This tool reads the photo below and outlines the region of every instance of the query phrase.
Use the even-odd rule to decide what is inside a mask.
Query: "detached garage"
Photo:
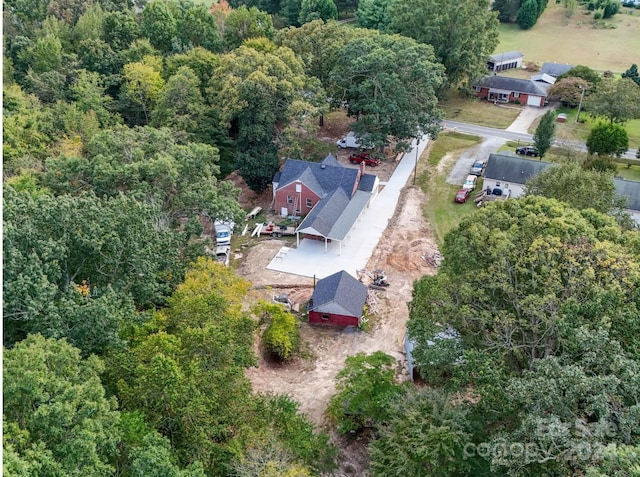
[[[343,270],[318,281],[308,305],[309,323],[339,326],[359,326],[367,296],[368,287]]]

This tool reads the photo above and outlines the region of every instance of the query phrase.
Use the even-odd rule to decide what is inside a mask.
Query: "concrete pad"
[[[322,240],[303,239],[297,248],[292,248],[283,254],[281,249],[270,262],[266,269],[308,277],[322,278],[343,270],[357,278],[356,270],[365,268],[367,263],[379,241],[395,211],[401,191],[414,172],[417,160],[423,153],[429,141],[424,136],[418,145],[413,143],[410,151],[404,154],[393,174],[373,202],[363,213],[342,243],[333,242],[326,245]]]

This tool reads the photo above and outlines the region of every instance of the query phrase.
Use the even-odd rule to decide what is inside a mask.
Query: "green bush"
[[[298,323],[294,316],[279,305],[263,304],[264,308],[267,308],[265,314],[269,315],[270,322],[263,334],[262,339],[266,351],[279,360],[286,361],[290,359],[298,348],[299,340]]]

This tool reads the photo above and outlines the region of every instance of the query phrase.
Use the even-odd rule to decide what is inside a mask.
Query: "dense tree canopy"
[[[3,226],[4,253],[3,310],[5,344],[12,344],[24,338],[27,333],[40,333],[48,337],[65,337],[85,353],[100,352],[119,341],[118,335],[120,325],[133,320],[133,304],[143,307],[162,302],[166,293],[181,275],[177,238],[171,231],[154,228],[155,209],[123,196],[104,201],[91,195],[80,197],[42,195],[35,198],[26,193],[18,193],[10,186],[5,186]]]
[[[464,0],[453,2],[442,0],[420,0],[412,2],[401,0],[391,0],[387,10],[390,21],[389,30],[413,38],[419,42],[433,46],[437,61],[444,65],[447,79],[446,86],[457,87],[476,79],[486,73],[486,58],[494,52],[498,42],[496,12],[490,11],[488,0]]]
[[[615,214],[620,213],[620,208],[624,205],[624,201],[617,197],[612,174],[583,169],[576,163],[567,163],[546,169],[530,179],[526,185],[526,195],[537,195],[556,199],[566,203],[579,210],[591,208],[599,212],[607,214]]]
[[[449,325],[460,332],[464,343],[471,347],[479,347],[496,356],[512,369],[526,369],[533,359],[543,358],[555,353],[571,339],[570,330],[578,324],[596,327],[610,325],[613,337],[634,348],[630,332],[639,325],[637,304],[639,264],[632,253],[623,246],[624,238],[613,218],[587,211],[579,212],[554,200],[537,197],[529,197],[519,200],[496,203],[462,222],[456,232],[448,235],[443,246],[444,264],[436,277],[424,277],[416,283],[411,309],[410,334],[418,340],[415,359],[426,367],[429,348],[426,342]]]
[[[390,135],[399,141],[398,147],[402,148],[422,132],[435,138],[440,127],[440,113],[436,106],[436,91],[443,82],[443,68],[436,61],[431,47],[401,36],[379,34],[354,39],[341,50],[331,76],[331,95],[334,102],[339,103],[346,102],[348,114],[356,119],[353,129],[365,142],[380,147],[387,145]]]
[[[585,98],[585,109],[591,115],[598,118],[603,118],[612,123],[624,123],[631,119],[640,118],[640,87],[630,78],[623,78],[618,80],[607,80],[598,85],[596,91]]]
[[[291,122],[295,117],[291,112],[296,111],[296,116],[313,117],[318,115],[316,106],[322,102],[323,96],[317,82],[305,75],[302,63],[288,47],[278,47],[272,52],[260,52],[253,48],[243,46],[224,56],[210,83],[209,94],[210,102],[219,110],[221,125],[236,131],[237,164],[241,174],[249,186],[256,191],[263,191],[271,181],[279,166],[279,160],[277,154],[280,128]]]
[[[396,383],[393,367],[394,361],[393,357],[382,352],[378,351],[369,355],[362,353],[348,357],[342,371],[338,374],[336,388],[337,392],[331,399],[328,409],[328,413],[337,423],[339,431],[343,433],[358,431],[367,427],[376,427],[386,422],[390,416],[390,410],[389,405],[402,393],[402,386]]]
[[[112,462],[120,436],[115,399],[106,397],[99,375],[104,369],[100,360],[94,356],[86,360],[82,360],[78,351],[63,340],[45,339],[39,335],[32,335],[12,349],[3,351],[3,422],[5,459],[7,450],[13,453],[14,465],[23,469],[21,473],[14,467],[15,475],[57,475],[70,476],[78,473],[106,477],[115,472]]]

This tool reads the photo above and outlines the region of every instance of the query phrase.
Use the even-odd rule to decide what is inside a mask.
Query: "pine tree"
[[[640,75],[638,71],[638,67],[636,63],[632,64],[630,68],[624,72],[621,76],[623,78],[629,78],[633,80],[636,84],[640,86]]]
[[[549,111],[542,117],[533,137],[535,146],[538,149],[540,160],[549,149],[553,140],[555,132],[555,114],[553,111]]]

